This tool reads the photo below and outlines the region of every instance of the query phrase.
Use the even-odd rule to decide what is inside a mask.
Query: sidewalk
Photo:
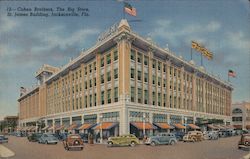
[[[4,146],[2,145],[0,145],[0,157],[4,158],[9,157],[11,157],[15,155],[15,153]]]

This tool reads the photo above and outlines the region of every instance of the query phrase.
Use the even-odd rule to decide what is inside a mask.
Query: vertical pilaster
[[[148,63],[148,104],[150,105],[154,104],[152,102],[152,77],[153,79],[152,72],[152,64],[153,60],[152,62],[153,58],[153,49],[149,48],[148,55],[149,58]]]
[[[166,102],[167,107],[170,107],[170,62],[168,61],[166,61],[166,81],[167,79],[166,91],[167,95],[166,98],[167,101]],[[169,115],[168,116],[169,118]]]
[[[193,111],[197,111],[196,100],[197,100],[196,97],[196,76],[194,73],[192,76],[192,109]]]
[[[101,80],[100,82],[101,68],[101,55],[102,54],[98,53],[96,55],[96,75],[97,73],[96,78],[96,82],[97,96],[97,105],[101,105],[101,90],[100,86]]]
[[[183,101],[184,97],[184,92],[185,94],[184,89],[184,83],[183,85],[184,81],[184,67],[181,67],[180,74],[180,92],[181,92],[180,96],[181,94],[180,99],[180,107],[181,109],[185,109],[185,105]]]

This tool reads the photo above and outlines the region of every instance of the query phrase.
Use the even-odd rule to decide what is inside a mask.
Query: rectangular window
[[[153,76],[152,83],[155,84],[156,80],[156,76],[154,74]]]
[[[156,66],[156,61],[154,59],[152,63],[152,68],[155,68]]]
[[[107,72],[107,81],[111,81],[111,72]]]
[[[94,78],[94,86],[96,86],[96,78]]]
[[[142,56],[139,52],[137,55],[137,62],[140,63],[141,63],[142,57]]]
[[[166,94],[164,94],[163,105],[165,108],[166,106]]]
[[[87,75],[87,67],[84,68],[85,72],[85,75]]]
[[[104,83],[104,75],[101,75],[101,83]]]
[[[158,77],[158,86],[161,86],[161,77]]]
[[[152,95],[152,104],[155,105],[156,97],[155,92],[153,92]]]
[[[144,104],[148,104],[148,90],[144,90]]]
[[[89,88],[93,87],[92,86],[92,80],[90,80],[89,83]]]
[[[131,68],[131,72],[130,70],[131,74],[131,78],[134,78],[135,70],[134,68]]]
[[[85,102],[84,100],[85,104],[85,108],[87,108],[87,96],[85,96]]]
[[[137,79],[140,80],[141,80],[141,71],[138,71],[137,75]]]
[[[91,108],[92,106],[92,94],[88,97],[90,98],[90,102],[89,103]]]
[[[101,103],[103,106],[105,102],[104,97],[104,91],[102,91],[101,94]]]
[[[135,50],[131,49],[130,59],[133,60],[135,60]]]
[[[144,82],[148,82],[148,73],[144,73]]]
[[[140,88],[138,88],[138,103],[142,103],[142,89]]]
[[[117,102],[118,102],[118,87],[115,87],[114,90],[114,101]]]
[[[135,101],[135,97],[134,99],[135,95],[135,88],[133,87],[131,87],[131,102],[134,102]]]
[[[116,49],[114,52],[114,61],[118,60],[118,51]]]
[[[170,67],[169,70],[170,75],[172,75],[172,67]]]
[[[94,67],[94,70],[96,70],[96,62],[93,63]]]
[[[158,70],[161,70],[161,62],[158,62]]]
[[[105,66],[104,65],[104,57],[102,57],[101,60],[101,67]]]
[[[96,106],[97,96],[96,92],[94,95],[94,106]]]
[[[118,69],[117,67],[114,71],[114,79],[117,79],[118,77]]]
[[[110,88],[107,92],[107,99],[108,103],[111,103],[111,90]]]
[[[148,65],[148,57],[144,56],[144,65]]]
[[[158,93],[158,106],[161,106],[161,93]]]
[[[89,68],[89,73],[93,72],[92,71],[92,65],[90,63]]]
[[[163,64],[163,72],[166,72],[166,64]]]
[[[106,58],[106,63],[109,64],[111,63],[111,55],[109,53]]]

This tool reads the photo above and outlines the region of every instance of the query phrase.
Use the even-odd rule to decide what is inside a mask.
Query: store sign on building
[[[119,23],[116,23],[113,25],[100,35],[99,36],[97,42],[98,43],[106,39],[118,31],[118,29]]]

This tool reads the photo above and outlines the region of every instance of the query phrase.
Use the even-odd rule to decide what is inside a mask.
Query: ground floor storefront
[[[177,131],[185,132],[191,130],[207,130],[209,125],[213,124],[211,121],[215,121],[219,120],[221,121],[220,125],[230,125],[231,118],[227,116],[213,114],[209,114],[201,112],[188,111],[188,110],[159,107],[145,105],[141,105],[130,103],[119,103],[115,105],[109,105],[101,107],[96,107],[83,111],[79,111],[57,114],[44,117],[39,119],[35,121],[20,121],[20,129],[28,129],[40,132],[66,133],[78,133],[91,134],[97,137],[101,136],[100,133],[102,133],[102,138],[107,138],[110,136],[116,136],[126,134],[134,134],[140,138],[146,135],[147,136],[159,133],[160,132],[179,132]],[[209,124],[209,122],[203,122],[206,120],[210,120]]]

